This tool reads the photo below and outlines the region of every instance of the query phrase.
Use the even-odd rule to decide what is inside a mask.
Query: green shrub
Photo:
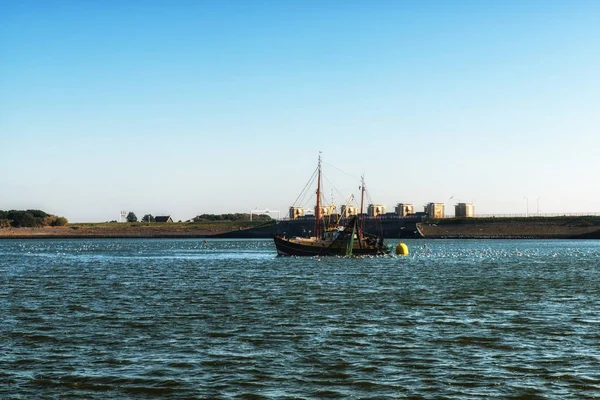
[[[63,226],[67,225],[68,221],[65,217],[59,217],[54,221],[53,226]]]

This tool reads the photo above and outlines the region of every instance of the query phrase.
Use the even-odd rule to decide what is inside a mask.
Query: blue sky
[[[448,214],[456,200],[474,202],[476,214],[525,213],[526,209],[548,213],[600,212],[600,187],[596,182],[600,164],[600,1],[286,1],[23,1],[0,1],[0,197],[0,209],[38,208],[79,222],[115,220],[120,210],[186,219],[202,213],[246,212],[257,207],[286,211],[311,176],[320,150],[333,173],[329,179],[340,193],[357,187],[356,180],[335,172],[339,169],[357,178],[364,173],[372,200],[393,209],[395,203],[447,202]]]

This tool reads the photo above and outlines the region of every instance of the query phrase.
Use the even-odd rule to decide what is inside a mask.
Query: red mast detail
[[[363,211],[364,199],[365,189],[364,176],[365,175],[361,176],[361,201],[360,210],[358,235],[359,239],[359,243],[362,243],[361,239],[362,239],[364,227],[364,216]]]
[[[320,230],[321,208],[320,200],[321,184],[321,156],[319,153],[318,166],[318,181],[316,194],[317,198],[316,205],[316,209],[315,232],[315,236],[316,238],[320,238]]]

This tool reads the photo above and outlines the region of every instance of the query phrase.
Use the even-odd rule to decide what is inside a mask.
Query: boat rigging
[[[334,206],[327,208],[322,205],[322,163],[321,154],[319,154],[316,175],[317,179],[314,236],[304,237],[295,236],[290,238],[278,234],[274,238],[275,244],[278,254],[284,256],[315,256],[336,255],[341,256],[364,255],[381,255],[389,253],[390,249],[384,242],[383,237],[367,234],[364,229],[364,199],[366,188],[363,175],[361,179],[361,190],[360,213],[356,215],[350,215],[348,205],[346,205],[342,213],[336,219],[333,212]],[[326,222],[325,216],[329,217]]]

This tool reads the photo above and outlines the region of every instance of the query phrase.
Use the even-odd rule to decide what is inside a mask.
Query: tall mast
[[[320,201],[321,193],[321,152],[319,152],[318,165],[318,181],[316,194],[317,198],[316,203],[316,209],[315,232],[315,237],[318,238],[320,237],[320,224],[319,224],[321,217],[321,206]]]
[[[362,239],[362,236],[364,228],[364,223],[363,210],[364,202],[365,188],[364,175],[362,175],[361,178],[361,197],[360,212],[360,216],[358,233],[359,239]],[[361,243],[360,240],[359,243]]]

